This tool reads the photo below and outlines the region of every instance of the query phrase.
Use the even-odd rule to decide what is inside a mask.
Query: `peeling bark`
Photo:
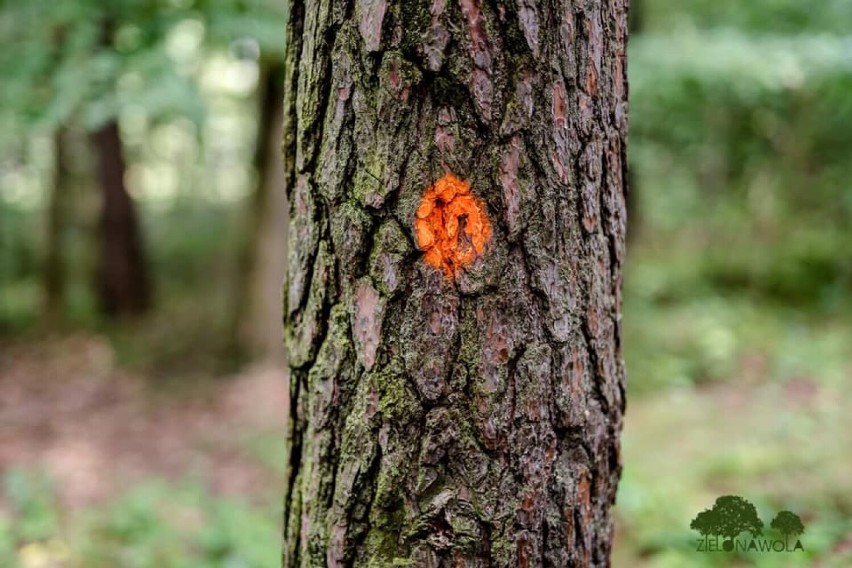
[[[290,11],[285,90],[284,150],[291,225],[284,327],[291,371],[290,457],[284,519],[283,566],[608,566],[612,533],[611,508],[621,467],[618,441],[624,407],[625,374],[621,356],[621,267],[624,257],[627,108],[625,52],[628,0],[520,0],[516,3],[479,0],[412,2],[389,0],[323,0],[313,3],[294,2]],[[470,192],[483,204],[492,228],[484,254],[451,274],[427,264],[416,244],[415,219],[422,196],[434,182],[449,172],[470,183]]]

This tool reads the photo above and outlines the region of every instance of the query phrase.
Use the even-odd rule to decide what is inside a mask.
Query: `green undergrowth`
[[[279,500],[273,499],[262,507],[242,499],[218,496],[191,479],[178,482],[150,479],[105,504],[66,510],[59,503],[50,480],[35,472],[16,470],[6,474],[3,500],[6,506],[0,512],[0,565],[10,568],[33,568],[39,566],[78,568],[199,568],[206,567],[239,568],[263,568],[277,565],[279,558]]]

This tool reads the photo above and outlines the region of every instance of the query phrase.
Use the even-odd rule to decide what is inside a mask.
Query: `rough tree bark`
[[[291,376],[290,462],[285,507],[283,566],[600,566],[609,564],[612,530],[610,511],[620,471],[619,438],[624,407],[625,374],[621,357],[621,266],[624,254],[627,117],[625,59],[627,0],[432,0],[323,0],[292,5],[288,32],[284,135],[285,171],[290,207],[290,247],[285,305],[285,332]],[[491,232],[484,254],[450,276],[426,263],[413,228],[423,193],[448,171],[467,181],[490,218]]]
[[[117,120],[113,120],[91,135],[97,157],[97,174],[102,196],[99,230],[100,255],[97,278],[98,297],[102,311],[112,317],[142,313],[149,308],[151,301],[151,286],[148,278],[147,265],[134,203],[127,190],[124,179],[126,169]]]

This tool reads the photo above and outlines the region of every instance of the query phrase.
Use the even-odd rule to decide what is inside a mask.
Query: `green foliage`
[[[701,283],[728,292],[748,292],[788,304],[801,304],[833,310],[852,284],[852,253],[846,243],[846,229],[852,221],[852,195],[844,188],[852,167],[847,157],[852,145],[852,48],[847,40],[822,36],[787,38],[755,38],[730,31],[660,37],[641,37],[631,43],[631,159],[639,201],[632,220],[661,244],[677,238],[680,248],[700,247]]]
[[[852,340],[848,301],[831,302],[832,310],[821,311],[764,298],[759,293],[719,288],[716,284],[705,281],[705,275],[711,270],[695,250],[682,250],[661,258],[660,249],[634,250],[625,281],[625,352],[629,373],[628,387],[631,395],[654,395],[672,388],[685,388],[713,383],[747,380],[757,374],[770,381],[787,381],[803,374],[816,377],[823,384],[840,384],[847,378],[848,346]],[[773,253],[783,259],[783,251]]]
[[[180,568],[223,567],[264,568],[275,564],[279,558],[278,541],[278,511],[275,505],[260,507],[236,500],[214,495],[195,483],[173,485],[153,480],[143,483],[107,505],[69,512],[60,519],[60,508],[43,476],[17,470],[6,475],[6,490],[3,497],[13,503],[11,517],[0,516],[0,565],[14,567],[36,557],[47,560],[68,560],[71,566],[84,566],[88,568]]]
[[[682,27],[711,28],[733,26],[750,31],[793,34],[814,30],[848,33],[848,22],[852,21],[852,5],[846,0],[820,0],[816,2],[803,2],[799,0],[688,0],[639,0],[632,4],[632,8],[642,11],[642,20],[649,32],[668,31]]]
[[[0,294],[0,333],[8,328],[20,329],[26,327],[35,317],[34,307],[38,301],[39,243],[34,239],[31,229],[32,213],[21,209],[8,207],[0,199],[0,286],[3,290]]]
[[[209,35],[214,42],[232,42],[249,37],[256,42],[262,56],[274,60],[283,60],[285,44],[283,35],[286,24],[286,11],[288,3],[275,0],[198,0],[194,8],[204,16]]]
[[[630,249],[625,286],[626,349],[632,394],[730,379],[742,373],[743,361],[766,359],[770,376],[789,377],[788,361],[797,360],[795,373],[808,367],[824,379],[841,380],[844,357],[843,342],[850,339],[848,326],[825,323],[851,310],[847,292],[852,286],[852,250],[848,245],[848,228],[852,222],[852,195],[846,189],[852,166],[847,157],[852,148],[852,108],[848,94],[852,91],[852,58],[848,41],[827,36],[754,37],[741,32],[719,31],[668,36],[640,36],[631,43],[631,159],[637,203],[629,213],[635,240]]]
[[[818,565],[836,567],[848,566],[852,558],[844,543],[852,529],[848,457],[837,449],[852,443],[852,415],[844,411],[852,399],[844,374],[835,384],[818,375],[814,378],[817,391],[811,402],[791,400],[791,383],[755,383],[753,379],[736,376],[711,388],[695,389],[685,388],[660,390],[653,396],[632,397],[622,441],[624,469],[615,511],[618,520],[614,566],[676,566],[715,567],[738,565],[778,568]],[[745,554],[696,552],[697,533],[689,528],[691,518],[722,492],[736,492],[751,497],[760,516],[768,520],[775,511],[787,508],[801,515],[808,525],[803,537],[804,553]]]
[[[240,236],[237,230],[240,208],[184,203],[163,210],[143,209],[150,253],[149,259],[159,296],[160,307],[142,326],[117,326],[100,329],[109,333],[121,364],[148,371],[195,375],[201,373],[217,374],[232,370],[233,354],[227,350],[231,328],[231,304],[235,293],[236,247],[234,242]],[[89,287],[81,286],[80,294],[91,294]]]
[[[45,540],[57,533],[59,527],[59,518],[53,498],[53,492],[49,480],[43,475],[36,474],[31,477],[21,470],[12,470],[5,475],[4,481],[5,496],[8,498],[17,520],[13,533],[16,539],[25,541]]]
[[[46,0],[9,3],[2,12],[4,39],[16,47],[0,51],[0,71],[4,78],[2,123],[17,127],[12,132],[30,128],[52,129],[71,120],[77,115],[88,128],[95,129],[129,106],[142,105],[155,116],[165,116],[170,113],[190,116],[200,120],[201,105],[193,84],[178,68],[167,49],[171,30],[189,14],[165,2],[122,0],[107,3],[90,0],[57,3]],[[15,140],[2,139],[7,145]]]
[[[25,2],[5,2],[0,13],[0,31],[6,45],[15,47],[0,50],[0,72],[4,87],[0,94],[0,151],[21,141],[15,134],[33,129],[47,131],[72,121],[79,121],[88,129],[93,130],[128,110],[139,110],[154,121],[180,116],[201,123],[206,109],[194,75],[199,64],[200,48],[220,50],[240,41],[252,40],[265,58],[277,60],[283,57],[283,31],[286,12],[283,4],[269,0],[130,0],[53,2],[49,0],[29,0]]]
[[[852,216],[852,199],[833,188],[849,169],[845,150],[852,145],[852,106],[847,95],[852,88],[852,46],[845,40],[822,37],[787,39],[755,39],[731,32],[661,38],[639,38],[631,44],[631,71],[633,162],[640,177],[680,185],[693,192],[703,190],[710,203],[731,194],[742,196],[749,191],[757,194],[750,208],[763,207],[762,215],[825,213],[827,198],[835,198],[829,220],[837,224]],[[773,201],[763,195],[779,188],[784,195]]]
[[[852,307],[847,290],[852,289],[852,250],[849,246],[852,201],[847,182],[852,176],[852,47],[847,36],[852,4],[843,0],[809,3],[794,1],[647,0],[630,6],[641,11],[642,34],[631,36],[629,60],[631,107],[630,157],[635,201],[629,212],[632,233],[625,276],[624,341],[630,402],[623,442],[625,468],[616,507],[620,528],[612,564],[630,566],[849,566],[852,559],[848,550],[850,495],[848,459],[839,457],[838,448],[848,444],[852,423],[842,408],[849,402],[848,346],[852,343]],[[703,504],[723,491],[749,495],[763,514],[786,507],[803,515],[808,524],[804,554],[697,553],[689,521]],[[711,516],[701,513],[692,528],[708,534],[717,529]]]

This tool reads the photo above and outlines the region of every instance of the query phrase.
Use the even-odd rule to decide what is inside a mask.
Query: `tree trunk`
[[[97,170],[102,199],[99,230],[100,254],[97,281],[98,296],[102,311],[112,317],[142,313],[150,307],[151,291],[140,230],[133,201],[125,186],[125,164],[117,121],[113,120],[91,135],[97,157]]]
[[[66,284],[66,273],[64,263],[65,244],[69,211],[69,193],[71,182],[71,169],[68,152],[68,131],[66,127],[58,127],[53,136],[54,158],[53,180],[50,192],[47,213],[46,249],[43,271],[43,322],[46,327],[51,328],[61,323],[64,315],[64,303]]]
[[[645,25],[645,0],[631,0],[631,5],[628,22],[629,33],[632,35],[642,32]]]
[[[254,159],[257,181],[251,200],[249,214],[249,239],[242,258],[238,298],[245,300],[237,303],[236,325],[237,345],[254,359],[275,360],[283,355],[281,340],[281,283],[286,262],[287,205],[284,191],[283,170],[280,142],[282,134],[283,92],[281,65],[261,62],[258,86],[259,117]]]
[[[611,508],[620,471],[619,438],[624,407],[625,374],[621,357],[621,266],[624,254],[627,111],[625,61],[627,0],[583,2],[528,0],[516,4],[480,1],[327,0],[315,3],[294,2],[290,12],[285,90],[285,171],[290,207],[290,246],[285,304],[285,332],[291,376],[290,457],[285,512],[283,566],[608,566],[612,535]]]

